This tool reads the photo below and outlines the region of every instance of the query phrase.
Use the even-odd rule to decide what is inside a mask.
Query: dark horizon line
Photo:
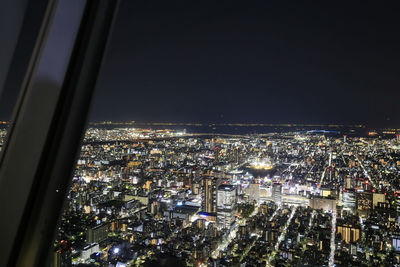
[[[250,126],[255,127],[327,127],[331,128],[348,127],[360,128],[369,129],[387,129],[396,130],[400,131],[400,126],[393,126],[395,125],[387,126],[378,126],[363,124],[364,123],[356,124],[347,124],[343,123],[339,124],[331,123],[239,123],[226,123],[204,122],[156,122],[130,121],[116,121],[105,120],[103,121],[89,121],[87,125],[94,125],[92,126],[101,125],[135,125],[162,126],[195,126],[199,127],[206,126],[225,126],[248,127]],[[0,121],[0,125],[8,125],[11,123],[8,121]]]
[[[142,121],[122,121],[124,120],[118,121],[104,120],[102,121],[90,121],[89,124],[105,124],[109,123],[114,124],[140,124],[163,125],[197,125],[201,126],[208,125],[239,126],[243,126],[241,125],[248,126],[279,126],[279,125],[291,127],[294,126],[325,126],[338,127],[336,126],[342,127],[346,126],[361,127],[366,127],[366,124],[347,124],[339,123],[341,124],[335,123],[286,123],[288,122],[282,123],[258,123],[250,122],[252,123],[240,122],[168,122],[158,121],[160,122],[152,121],[153,122],[147,121],[148,122]]]
[[[264,127],[262,126],[281,127],[328,127],[332,128],[345,127],[365,128],[372,129],[370,128],[391,129],[395,129],[400,130],[400,126],[396,125],[386,126],[379,126],[369,125],[362,123],[357,124],[333,123],[239,123],[227,123],[205,122],[156,122],[130,121],[117,121],[106,120],[102,121],[91,121],[87,124],[92,125],[138,125],[161,126],[236,126],[240,127],[253,126],[257,126]]]

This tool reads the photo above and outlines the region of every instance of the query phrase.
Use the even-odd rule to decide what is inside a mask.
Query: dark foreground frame
[[[19,77],[21,82],[16,84],[17,79],[7,80],[5,86],[12,86],[21,88],[19,99],[14,109],[14,113],[0,159],[0,212],[2,213],[0,221],[0,266],[48,266],[53,241],[61,215],[82,140],[87,121],[90,104],[117,9],[119,0],[82,0],[85,6],[82,17],[78,20],[79,30],[74,39],[73,49],[68,58],[68,67],[62,72],[63,80],[59,83],[40,83],[37,79],[37,70],[40,69],[41,57],[49,47],[46,45],[48,34],[57,15],[57,0],[38,0],[28,3],[37,7],[27,10],[13,60],[10,66],[10,74],[14,74],[23,67],[23,77]],[[22,53],[21,42],[28,42],[30,48],[29,61],[24,64],[17,64],[18,54]],[[35,39],[24,40],[24,36],[31,34],[34,29]]]

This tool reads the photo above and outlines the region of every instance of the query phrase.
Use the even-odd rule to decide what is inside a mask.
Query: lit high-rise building
[[[215,213],[216,211],[216,180],[211,177],[204,177],[203,180],[203,185],[202,206],[202,211],[204,212],[211,213]]]
[[[347,243],[356,242],[360,239],[360,228],[359,226],[355,226],[351,224],[341,223],[339,222],[337,226],[337,233],[341,235],[341,239],[345,242]]]
[[[221,229],[225,228],[229,228],[234,221],[235,217],[234,218],[234,214],[236,203],[236,187],[232,185],[227,185],[226,184],[218,186],[217,197],[217,227]]]
[[[343,192],[343,208],[344,210],[353,211],[356,209],[356,203],[357,197],[355,192],[353,191],[347,191]]]
[[[373,194],[369,192],[359,192],[361,193],[357,193],[357,209],[360,211],[368,211],[372,209],[373,207]]]

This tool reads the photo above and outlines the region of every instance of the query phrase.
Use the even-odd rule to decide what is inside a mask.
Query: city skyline
[[[0,150],[0,195],[3,205],[0,266],[96,267],[159,266],[217,267],[244,266],[400,266],[400,115],[400,85],[399,20],[397,9],[386,3],[326,2],[313,3],[260,1],[249,2],[237,1],[191,2],[108,0],[85,1],[77,0],[44,1],[10,0],[5,17],[7,28],[0,71]]]
[[[261,266],[367,266],[378,264],[393,266],[400,263],[400,231],[398,217],[400,210],[400,184],[398,180],[400,164],[400,135],[379,133],[365,137],[302,131],[274,133],[259,135],[197,134],[162,128],[158,129],[122,127],[91,127],[86,132],[80,156],[76,166],[66,208],[55,243],[54,260],[57,266],[64,264],[110,264],[125,266],[235,266],[240,265]]]

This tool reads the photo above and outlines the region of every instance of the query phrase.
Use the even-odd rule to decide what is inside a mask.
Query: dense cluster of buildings
[[[314,133],[287,133],[245,136],[217,135],[194,135],[168,130],[158,130],[90,128],[87,132],[68,197],[68,202],[54,246],[53,266],[165,266],[169,264],[180,266],[294,266],[366,266],[378,264],[393,266],[400,263],[400,141],[394,134],[392,138],[342,136]]]

